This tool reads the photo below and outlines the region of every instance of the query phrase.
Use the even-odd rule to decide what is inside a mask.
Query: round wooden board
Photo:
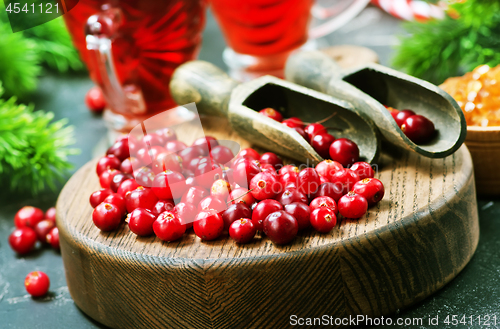
[[[139,238],[124,225],[116,232],[102,233],[93,225],[88,197],[99,185],[95,170],[95,161],[88,163],[73,176],[62,191],[57,204],[58,227],[60,231],[61,249],[69,290],[76,304],[92,318],[113,328],[280,328],[289,326],[291,314],[300,317],[320,317],[326,314],[338,318],[360,314],[372,316],[387,315],[423,299],[439,289],[457,275],[469,261],[477,246],[479,231],[476,199],[471,159],[467,147],[463,146],[454,154],[444,159],[428,159],[413,153],[383,154],[377,176],[385,183],[386,193],[385,198],[358,221],[342,220],[330,234],[319,234],[312,231],[301,233],[289,246],[277,247],[264,237],[258,237],[249,245],[238,245],[226,236],[212,242],[203,242],[191,232],[175,243],[163,243],[157,237]],[[206,134],[239,142],[243,148],[250,145],[229,130],[220,118],[206,118],[202,120]],[[187,129],[179,133],[179,139],[191,143],[199,132]]]

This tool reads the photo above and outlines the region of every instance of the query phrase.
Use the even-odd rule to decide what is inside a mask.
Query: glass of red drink
[[[321,7],[318,0],[210,0],[210,5],[226,39],[228,46],[224,52],[223,57],[230,70],[231,76],[237,80],[244,81],[266,74],[282,77],[284,65],[291,52],[301,47],[310,49],[315,47],[314,42],[308,42],[332,32],[352,19],[368,4],[369,0],[325,0],[321,1],[329,7]],[[313,18],[317,24],[312,25]]]
[[[89,70],[91,79],[102,88],[108,107],[103,115],[109,128],[113,131],[126,132],[144,120],[160,112],[174,107],[175,103],[170,95],[169,86],[171,75],[177,66],[197,56],[201,42],[201,35],[205,20],[206,0],[107,0],[79,0],[78,4],[70,11],[63,16],[75,44]]]

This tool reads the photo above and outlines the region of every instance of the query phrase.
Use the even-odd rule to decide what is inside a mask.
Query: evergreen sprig
[[[52,122],[54,116],[52,112],[33,111],[33,107],[20,104],[16,104],[16,98],[12,96],[9,100],[0,99],[0,184],[15,193],[27,193],[36,195],[47,187],[55,190],[55,182],[64,180],[66,172],[72,167],[67,159],[67,155],[78,154],[77,149],[67,148],[74,143],[73,134],[73,127],[67,125],[67,119]],[[0,84],[0,97],[3,92]]]
[[[424,23],[416,22],[405,23],[404,27],[411,34],[401,38],[401,43],[392,64],[397,68],[404,69],[410,74],[438,84],[443,82],[447,77],[460,75],[482,64],[493,66],[500,64],[500,2],[483,0],[468,0],[451,5],[451,9],[459,18],[454,18],[447,16],[442,20],[435,20]]]

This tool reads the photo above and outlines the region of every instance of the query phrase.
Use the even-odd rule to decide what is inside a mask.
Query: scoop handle
[[[195,102],[199,113],[212,116],[227,117],[228,104],[232,90],[239,84],[236,81],[231,79],[228,75],[219,68],[212,64],[204,61],[197,60],[184,63],[175,70],[170,83],[170,91],[173,98],[177,104],[182,105]]]

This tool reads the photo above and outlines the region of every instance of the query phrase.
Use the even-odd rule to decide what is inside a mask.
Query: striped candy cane
[[[414,0],[370,0],[373,4],[378,6],[390,14],[400,19],[411,21],[415,20],[424,21],[431,19],[442,19],[444,16],[445,6],[430,4],[424,1]]]

